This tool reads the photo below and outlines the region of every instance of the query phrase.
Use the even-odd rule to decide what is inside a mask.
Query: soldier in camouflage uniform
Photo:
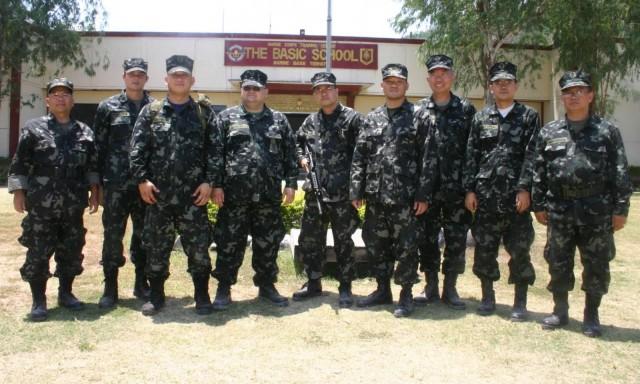
[[[22,223],[23,235],[17,240],[27,248],[26,260],[20,271],[22,278],[30,284],[33,300],[30,318],[34,321],[42,321],[47,319],[46,286],[49,276],[49,259],[55,253],[56,269],[54,274],[59,280],[58,305],[75,310],[84,308],[84,304],[72,294],[72,284],[76,276],[82,273],[83,248],[86,230],[83,225],[83,213],[88,204],[92,214],[98,210],[98,183],[97,162],[93,133],[89,127],[83,123],[69,118],[73,104],[73,83],[65,78],[56,78],[48,83],[46,102],[50,115],[28,121],[21,132],[17,148],[9,169],[8,189],[13,195],[14,208],[18,213],[28,212]],[[87,192],[89,188],[91,192],[89,199]]]
[[[566,117],[549,123],[542,128],[536,142],[533,188],[533,207],[537,221],[547,226],[547,243],[544,254],[549,266],[551,278],[547,287],[553,294],[554,306],[553,313],[543,320],[543,329],[554,329],[568,324],[568,292],[574,288],[575,278],[573,273],[575,250],[578,246],[583,267],[582,290],[586,292],[583,327],[584,334],[591,337],[600,337],[601,331],[598,310],[603,295],[607,293],[610,280],[609,262],[615,257],[614,232],[624,227],[628,213],[632,191],[626,155],[619,129],[608,121],[590,113],[589,107],[594,98],[590,76],[582,70],[566,72],[559,81]]]
[[[118,300],[118,270],[125,262],[122,243],[129,215],[133,225],[130,247],[130,258],[135,267],[134,296],[148,300],[149,286],[143,270],[147,261],[145,251],[142,247],[142,233],[144,221],[145,205],[138,192],[136,183],[131,177],[129,170],[129,156],[132,131],[140,109],[153,100],[143,88],[147,80],[147,62],[141,58],[129,58],[123,62],[125,90],[101,102],[98,106],[93,129],[95,136],[99,170],[101,175],[104,208],[102,219],[104,230],[104,238],[101,262],[105,278],[104,292],[99,302],[99,308],[112,308]]]
[[[409,316],[413,309],[412,287],[417,278],[417,216],[424,213],[427,208],[427,199],[422,176],[425,145],[427,131],[414,122],[414,107],[405,97],[408,86],[407,77],[409,72],[403,64],[388,64],[382,70],[382,87],[385,97],[385,104],[368,113],[356,144],[351,171],[350,195],[353,205],[358,209],[366,198],[366,209],[363,230],[363,237],[369,258],[372,264],[377,283],[377,290],[356,304],[361,307],[392,303],[390,280],[393,273],[395,283],[402,286],[397,308],[394,312],[395,317]],[[394,263],[397,259],[398,264],[394,275]]]
[[[212,310],[208,287],[211,265],[208,247],[211,242],[211,233],[206,204],[209,200],[212,186],[219,185],[221,179],[222,151],[218,132],[214,122],[215,115],[210,105],[194,101],[189,95],[195,79],[192,75],[193,61],[188,56],[174,55],[166,60],[168,95],[163,99],[152,102],[142,109],[134,128],[130,158],[131,173],[138,186],[141,197],[147,204],[143,236],[143,245],[148,253],[145,271],[151,285],[150,300],[141,307],[144,315],[153,315],[165,305],[164,283],[169,275],[169,259],[177,232],[188,259],[188,271],[193,279],[196,313],[207,314]]]
[[[432,91],[432,96],[422,100],[416,106],[417,123],[426,126],[435,149],[427,153],[429,161],[437,163],[436,174],[428,177],[437,180],[436,192],[428,211],[418,219],[425,235],[419,245],[420,270],[424,272],[427,283],[422,294],[414,298],[415,303],[427,303],[436,301],[440,298],[438,286],[438,273],[440,269],[440,251],[438,240],[440,229],[444,227],[445,246],[442,267],[442,271],[445,276],[442,301],[454,309],[465,309],[465,303],[460,299],[456,289],[457,276],[465,271],[466,236],[470,222],[470,214],[464,206],[465,193],[462,183],[462,173],[464,166],[464,159],[471,121],[476,111],[470,102],[451,93],[451,87],[455,78],[452,59],[445,55],[432,55],[425,61],[428,72],[427,80]]]
[[[477,312],[481,315],[491,315],[495,310],[495,295],[492,284],[500,278],[497,258],[501,238],[510,257],[509,266],[509,284],[515,284],[515,294],[511,321],[524,321],[527,316],[526,304],[528,285],[534,284],[535,274],[529,252],[534,236],[530,207],[531,168],[530,163],[533,159],[533,144],[531,139],[541,127],[538,112],[513,100],[517,89],[516,66],[508,62],[498,62],[490,68],[490,89],[495,99],[495,104],[489,105],[474,116],[468,141],[466,156],[466,165],[463,175],[466,193],[465,206],[476,215],[472,230],[476,243],[473,271],[481,280],[482,300]]]
[[[289,204],[293,201],[297,184],[298,167],[296,163],[295,140],[293,132],[285,115],[266,106],[265,101],[268,94],[266,74],[258,70],[246,70],[241,75],[241,104],[222,111],[216,121],[224,147],[224,175],[222,183],[213,192],[213,201],[220,207],[214,231],[214,238],[217,245],[217,256],[215,269],[212,274],[219,281],[214,304],[215,309],[226,309],[231,302],[230,287],[236,283],[238,271],[243,261],[248,233],[252,236],[252,265],[255,272],[253,280],[255,285],[259,287],[259,297],[264,298],[278,306],[288,306],[288,299],[280,294],[275,287],[278,273],[277,258],[280,243],[285,234],[280,205],[283,198],[282,181],[285,181],[284,203]]]
[[[297,154],[300,165],[308,171],[314,172],[318,179],[319,195],[314,191],[310,174],[304,186],[305,193],[305,208],[302,218],[299,245],[308,281],[301,289],[293,294],[293,300],[301,300],[311,297],[318,296],[322,293],[321,278],[325,255],[326,233],[329,222],[333,233],[336,256],[339,272],[339,307],[350,307],[353,303],[351,285],[354,275],[353,241],[351,237],[359,224],[357,212],[349,199],[349,175],[355,143],[364,117],[354,110],[339,103],[335,76],[327,72],[318,72],[312,78],[313,96],[320,106],[321,110],[308,116],[297,133]],[[308,157],[312,157],[314,169],[310,169]]]

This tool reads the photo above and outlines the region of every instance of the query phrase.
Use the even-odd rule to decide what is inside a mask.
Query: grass
[[[172,256],[171,276],[167,283],[168,305],[160,314],[152,318],[142,316],[139,310],[142,303],[132,297],[133,267],[129,262],[120,273],[120,305],[112,311],[99,310],[96,304],[102,289],[100,264],[101,228],[99,215],[86,215],[87,241],[83,274],[77,278],[73,291],[89,305],[85,311],[73,313],[56,307],[57,279],[50,280],[48,290],[50,321],[36,324],[25,321],[31,302],[27,284],[21,281],[18,270],[24,259],[24,250],[17,242],[22,216],[14,212],[6,189],[0,189],[0,269],[0,383],[44,382],[50,383],[85,382],[151,382],[172,383],[195,382],[239,383],[248,382],[283,383],[331,382],[340,383],[461,382],[470,383],[523,382],[550,383],[638,383],[637,364],[640,359],[640,338],[637,282],[640,278],[640,263],[636,253],[640,243],[640,196],[634,196],[628,226],[616,235],[618,255],[611,265],[612,283],[610,294],[604,297],[601,313],[605,334],[601,339],[589,339],[579,332],[584,294],[577,289],[570,294],[570,324],[566,330],[543,332],[538,323],[552,308],[551,297],[544,287],[549,279],[541,254],[545,239],[544,227],[538,226],[532,255],[538,278],[530,294],[531,321],[517,324],[508,321],[513,292],[506,282],[506,254],[500,253],[502,279],[497,285],[498,310],[496,315],[484,318],[474,314],[480,297],[479,282],[470,271],[473,255],[472,248],[467,250],[469,269],[459,280],[459,291],[468,304],[467,311],[453,311],[440,304],[418,307],[411,318],[396,320],[392,315],[393,305],[369,310],[339,309],[337,305],[337,284],[333,279],[322,282],[327,294],[316,300],[291,304],[287,309],[276,308],[256,298],[257,290],[253,285],[249,258],[243,265],[238,283],[232,290],[234,303],[227,311],[202,317],[193,312],[192,283],[186,272],[186,258],[177,251]],[[295,274],[290,252],[282,251],[279,258],[281,273],[277,286],[283,294],[291,295],[304,280]],[[370,278],[354,282],[354,293],[360,297],[369,293],[376,285]],[[214,280],[210,285],[212,294],[216,286]]]

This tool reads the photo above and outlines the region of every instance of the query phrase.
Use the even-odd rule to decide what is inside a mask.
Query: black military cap
[[[148,62],[141,58],[129,58],[124,60],[123,64],[123,68],[126,74],[127,73],[135,71],[141,71],[145,73],[147,72],[148,66]]]
[[[489,73],[490,80],[491,82],[502,79],[511,80],[516,80],[517,67],[512,63],[504,61],[506,62],[497,62],[490,68]]]
[[[408,71],[406,67],[402,64],[392,63],[393,64],[388,64],[382,68],[382,78],[384,79],[388,77],[396,77],[404,79],[407,79],[408,75]]]
[[[187,56],[183,55],[174,55],[166,59],[166,69],[168,74],[179,72],[184,72],[190,74],[192,73],[193,65],[194,61]]]
[[[336,77],[332,73],[326,72],[318,72],[311,78],[312,88],[315,88],[316,86],[323,85],[331,85],[335,86],[336,84]]]
[[[429,72],[435,69],[439,68],[443,68],[449,70],[453,69],[453,60],[449,57],[445,55],[440,54],[436,54],[429,57],[426,61],[426,67]]]
[[[245,70],[240,77],[242,86],[247,85],[251,86],[255,86],[263,88],[266,87],[267,81],[267,75],[263,72],[259,70]]]
[[[572,87],[580,86],[585,87],[591,87],[592,85],[591,77],[588,73],[581,70],[571,71],[565,72],[559,81],[560,89],[563,90]]]
[[[47,95],[51,92],[53,88],[59,87],[63,87],[68,89],[71,93],[73,93],[74,87],[73,83],[65,77],[60,77],[62,78],[55,78],[48,82],[47,85]]]

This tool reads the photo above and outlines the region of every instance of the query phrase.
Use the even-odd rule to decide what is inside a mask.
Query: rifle
[[[309,170],[308,172],[310,176],[312,188],[314,192],[320,215],[323,215],[321,204],[321,191],[318,179],[316,172],[317,172],[314,159],[308,143],[305,143],[305,155],[308,160]]]

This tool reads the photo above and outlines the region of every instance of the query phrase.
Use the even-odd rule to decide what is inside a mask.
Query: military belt
[[[39,167],[34,169],[33,176],[39,176],[50,177],[60,179],[76,179],[82,176],[82,173],[75,167],[70,168],[66,167]]]
[[[577,199],[590,197],[599,195],[603,193],[605,189],[603,184],[593,184],[595,185],[573,186],[565,185],[561,186],[557,194],[563,199]]]

